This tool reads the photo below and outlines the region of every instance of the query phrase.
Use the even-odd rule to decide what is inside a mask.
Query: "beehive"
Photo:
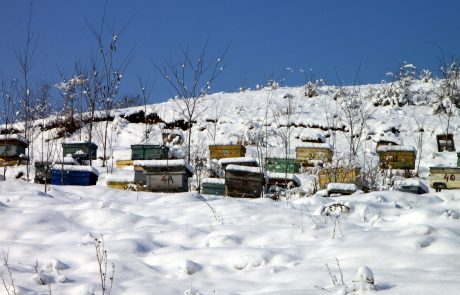
[[[357,168],[332,167],[334,168],[321,168],[319,175],[319,189],[325,189],[329,183],[355,183],[360,174],[360,170],[361,169]]]
[[[333,154],[333,149],[331,145],[324,143],[308,143],[310,144],[305,144],[301,146],[296,147],[296,161],[301,164],[309,166],[314,164],[314,162],[331,163]]]
[[[138,144],[136,145],[131,145],[131,152],[132,150],[131,160],[155,160],[168,159],[169,148],[165,146],[159,145],[142,144]]]
[[[430,167],[430,187],[431,187],[437,190],[446,189],[460,189],[460,168],[456,167]]]
[[[63,157],[70,155],[74,158],[80,160],[88,160],[93,159],[93,160],[97,158],[97,149],[98,149],[97,145],[92,142],[70,142],[68,143],[62,143],[63,153]]]
[[[246,148],[242,145],[209,145],[210,157],[210,159],[218,159],[227,158],[244,157],[246,153]]]
[[[126,167],[127,166],[132,166],[134,160],[117,160],[116,162],[116,166],[118,169],[122,169]]]
[[[193,174],[193,168],[183,160],[146,160],[144,161],[134,161],[135,168],[135,172],[139,173],[141,168],[145,178],[145,184],[150,192],[184,192],[188,191],[188,180]],[[136,181],[136,174],[135,179]]]
[[[401,169],[408,170],[415,169],[416,149],[412,146],[380,146],[376,149],[379,156],[380,166],[383,169]]]
[[[227,165],[225,173],[225,195],[232,197],[253,198],[257,198],[261,197],[263,189],[264,183],[264,176],[259,167],[251,167],[235,165]]]
[[[290,158],[266,158],[266,170],[270,172],[285,173],[298,173],[300,168],[300,164],[295,161],[297,160]]]

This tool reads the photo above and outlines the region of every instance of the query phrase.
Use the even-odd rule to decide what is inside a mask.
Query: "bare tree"
[[[289,93],[284,95],[281,102],[274,103],[272,111],[275,122],[277,126],[276,133],[276,138],[279,143],[279,145],[283,147],[283,157],[285,164],[285,184],[287,184],[287,176],[289,165],[289,160],[291,157],[291,146],[293,138],[292,134],[294,130],[295,126],[295,122],[299,117],[301,113],[301,106],[296,102],[294,96]]]
[[[106,0],[103,14],[99,29],[87,22],[88,27],[96,41],[97,47],[97,52],[93,55],[91,64],[93,69],[93,75],[100,75],[98,81],[95,95],[98,100],[107,119],[105,122],[103,145],[103,162],[102,166],[105,167],[108,157],[107,153],[108,145],[109,120],[110,114],[115,105],[115,101],[119,92],[119,88],[125,72],[130,62],[132,55],[132,49],[121,61],[117,61],[115,57],[118,49],[118,41],[126,31],[130,21],[129,21],[119,30],[117,30],[107,22],[106,16],[107,8],[107,2]]]
[[[221,103],[220,96],[219,99],[213,102],[212,107],[211,105],[210,115],[211,117],[206,119],[212,124],[211,127],[206,129],[208,133],[211,137],[211,138],[214,145],[216,141],[217,131],[217,127],[221,118],[223,114],[223,106]]]
[[[35,58],[36,44],[34,36],[32,32],[32,16],[33,0],[29,4],[29,9],[28,13],[26,37],[26,41],[22,49],[15,49],[16,58],[19,65],[22,77],[21,86],[21,91],[20,95],[21,99],[22,115],[24,122],[24,136],[26,140],[28,140],[30,145],[32,145],[32,131],[33,101],[30,82],[30,74],[35,63]],[[29,158],[30,160],[30,148],[27,149],[26,176],[29,180],[30,167]]]
[[[181,56],[178,61],[174,61],[172,58],[162,66],[152,62],[154,66],[165,80],[169,83],[175,97],[174,101],[180,113],[186,121],[188,130],[187,147],[187,159],[191,161],[191,139],[193,123],[196,119],[204,110],[204,102],[203,98],[211,88],[213,84],[225,67],[223,62],[229,48],[230,43],[220,56],[213,61],[207,62],[208,43],[209,39],[207,39],[202,49],[197,58],[192,58],[189,48],[180,47],[181,52]]]
[[[249,142],[256,147],[256,157],[262,170],[262,171],[266,171],[266,160],[269,156],[270,152],[270,141],[275,135],[273,131],[269,126],[272,123],[268,120],[273,103],[272,99],[273,95],[273,90],[269,89],[267,94],[265,103],[264,116],[261,125],[255,125],[249,126],[248,134],[248,138]]]
[[[52,109],[50,97],[50,93],[49,93],[51,86],[49,83],[43,82],[38,86],[37,98],[36,113],[36,118],[41,120],[41,124],[42,126],[40,134],[40,144],[41,142],[40,158],[43,165],[44,171],[44,192],[47,193],[48,187],[48,177],[51,173],[52,163],[54,160],[57,153],[57,144],[54,138],[54,135],[52,131],[46,131],[47,120],[51,113]],[[45,137],[45,132],[47,134]]]
[[[12,130],[12,125],[16,122],[17,118],[17,112],[16,114],[17,107],[15,101],[17,95],[18,87],[16,78],[10,81],[6,81],[2,74],[0,84],[0,91],[2,106],[0,109],[0,113],[4,127],[2,131],[5,135],[6,141],[11,132],[10,127]],[[3,176],[5,179],[8,165],[5,163],[3,166]],[[4,147],[7,149],[9,147]]]
[[[451,58],[447,63],[443,57],[440,61],[440,72],[442,76],[439,89],[436,96],[436,101],[434,105],[434,113],[438,115],[446,120],[446,125],[445,134],[447,135],[449,131],[451,119],[458,114],[458,109],[460,106],[460,89],[459,85],[460,73],[460,64],[455,58]]]
[[[372,117],[373,112],[368,106],[367,102],[361,94],[354,89],[353,92],[340,97],[338,99],[340,113],[340,117],[343,123],[346,127],[346,131],[345,136],[349,145],[349,165],[353,165],[364,140],[365,140],[365,133],[368,120]]]
[[[417,117],[417,113],[414,109],[410,115],[409,113],[408,119],[408,123],[409,127],[414,139],[416,148],[417,149],[417,153],[416,160],[417,158],[415,174],[418,176],[421,159],[423,153],[424,141],[425,129],[424,131],[425,125],[425,123],[427,116],[424,115],[420,117]],[[415,123],[415,125],[412,124],[412,119]]]
[[[146,141],[148,140],[149,134],[152,128],[147,119],[147,105],[152,92],[152,86],[147,83],[143,81],[141,77],[138,77],[139,84],[140,90],[140,99],[142,104],[144,108],[144,122],[145,126],[144,133],[144,139],[142,140]]]
[[[82,125],[83,121],[82,115],[83,111],[81,92],[82,86],[86,83],[86,79],[83,76],[76,75],[71,78],[67,79],[63,79],[63,81],[55,85],[62,93],[63,103],[64,123],[65,133],[72,132]],[[78,124],[75,119],[75,114],[76,110],[80,115]]]

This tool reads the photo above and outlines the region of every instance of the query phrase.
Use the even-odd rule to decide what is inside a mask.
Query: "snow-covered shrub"
[[[375,290],[375,286],[374,275],[370,268],[366,266],[362,266],[358,268],[357,272],[353,281],[353,291],[366,291]]]
[[[432,82],[432,78],[433,79],[431,71],[430,71],[426,69],[422,69],[420,73],[419,78],[422,82],[427,83]]]

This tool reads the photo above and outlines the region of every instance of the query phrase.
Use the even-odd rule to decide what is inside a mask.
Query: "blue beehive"
[[[51,174],[51,184],[56,185],[71,185],[86,186],[95,185],[98,179],[98,173],[94,168],[85,166],[64,166],[52,169]],[[90,168],[92,169],[81,169],[81,167]]]

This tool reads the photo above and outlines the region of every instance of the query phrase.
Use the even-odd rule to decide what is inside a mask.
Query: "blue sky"
[[[328,84],[352,84],[357,76],[358,83],[376,83],[386,78],[385,73],[396,70],[403,61],[415,64],[419,70],[426,67],[436,73],[440,51],[433,43],[442,48],[446,56],[460,56],[460,1],[452,0],[430,1],[408,1],[392,0],[378,1],[360,0],[338,1],[276,0],[151,0],[109,0],[108,17],[118,28],[134,16],[126,33],[119,41],[120,57],[133,47],[134,54],[123,81],[121,93],[138,93],[137,77],[156,82],[153,88],[151,102],[163,101],[170,96],[170,89],[152,65],[150,60],[161,63],[170,57],[179,56],[179,45],[188,46],[195,53],[201,48],[206,39],[210,37],[208,56],[217,57],[231,41],[231,47],[226,59],[227,67],[213,87],[213,91],[236,91],[245,79],[248,87],[254,88],[256,84],[263,84],[271,77],[278,79],[284,76],[286,85],[301,85],[306,77],[299,71],[313,69],[316,78],[324,78]],[[44,80],[59,81],[59,70],[71,76],[75,60],[87,61],[91,50],[96,44],[87,27],[86,20],[97,25],[103,11],[104,1],[88,0],[69,1],[57,0],[34,1],[32,27],[37,43],[35,66],[32,71],[33,81]],[[4,76],[11,77],[20,76],[13,49],[24,45],[28,5],[27,1],[2,0],[0,12],[0,69]],[[286,72],[285,68],[292,68],[294,72]]]

